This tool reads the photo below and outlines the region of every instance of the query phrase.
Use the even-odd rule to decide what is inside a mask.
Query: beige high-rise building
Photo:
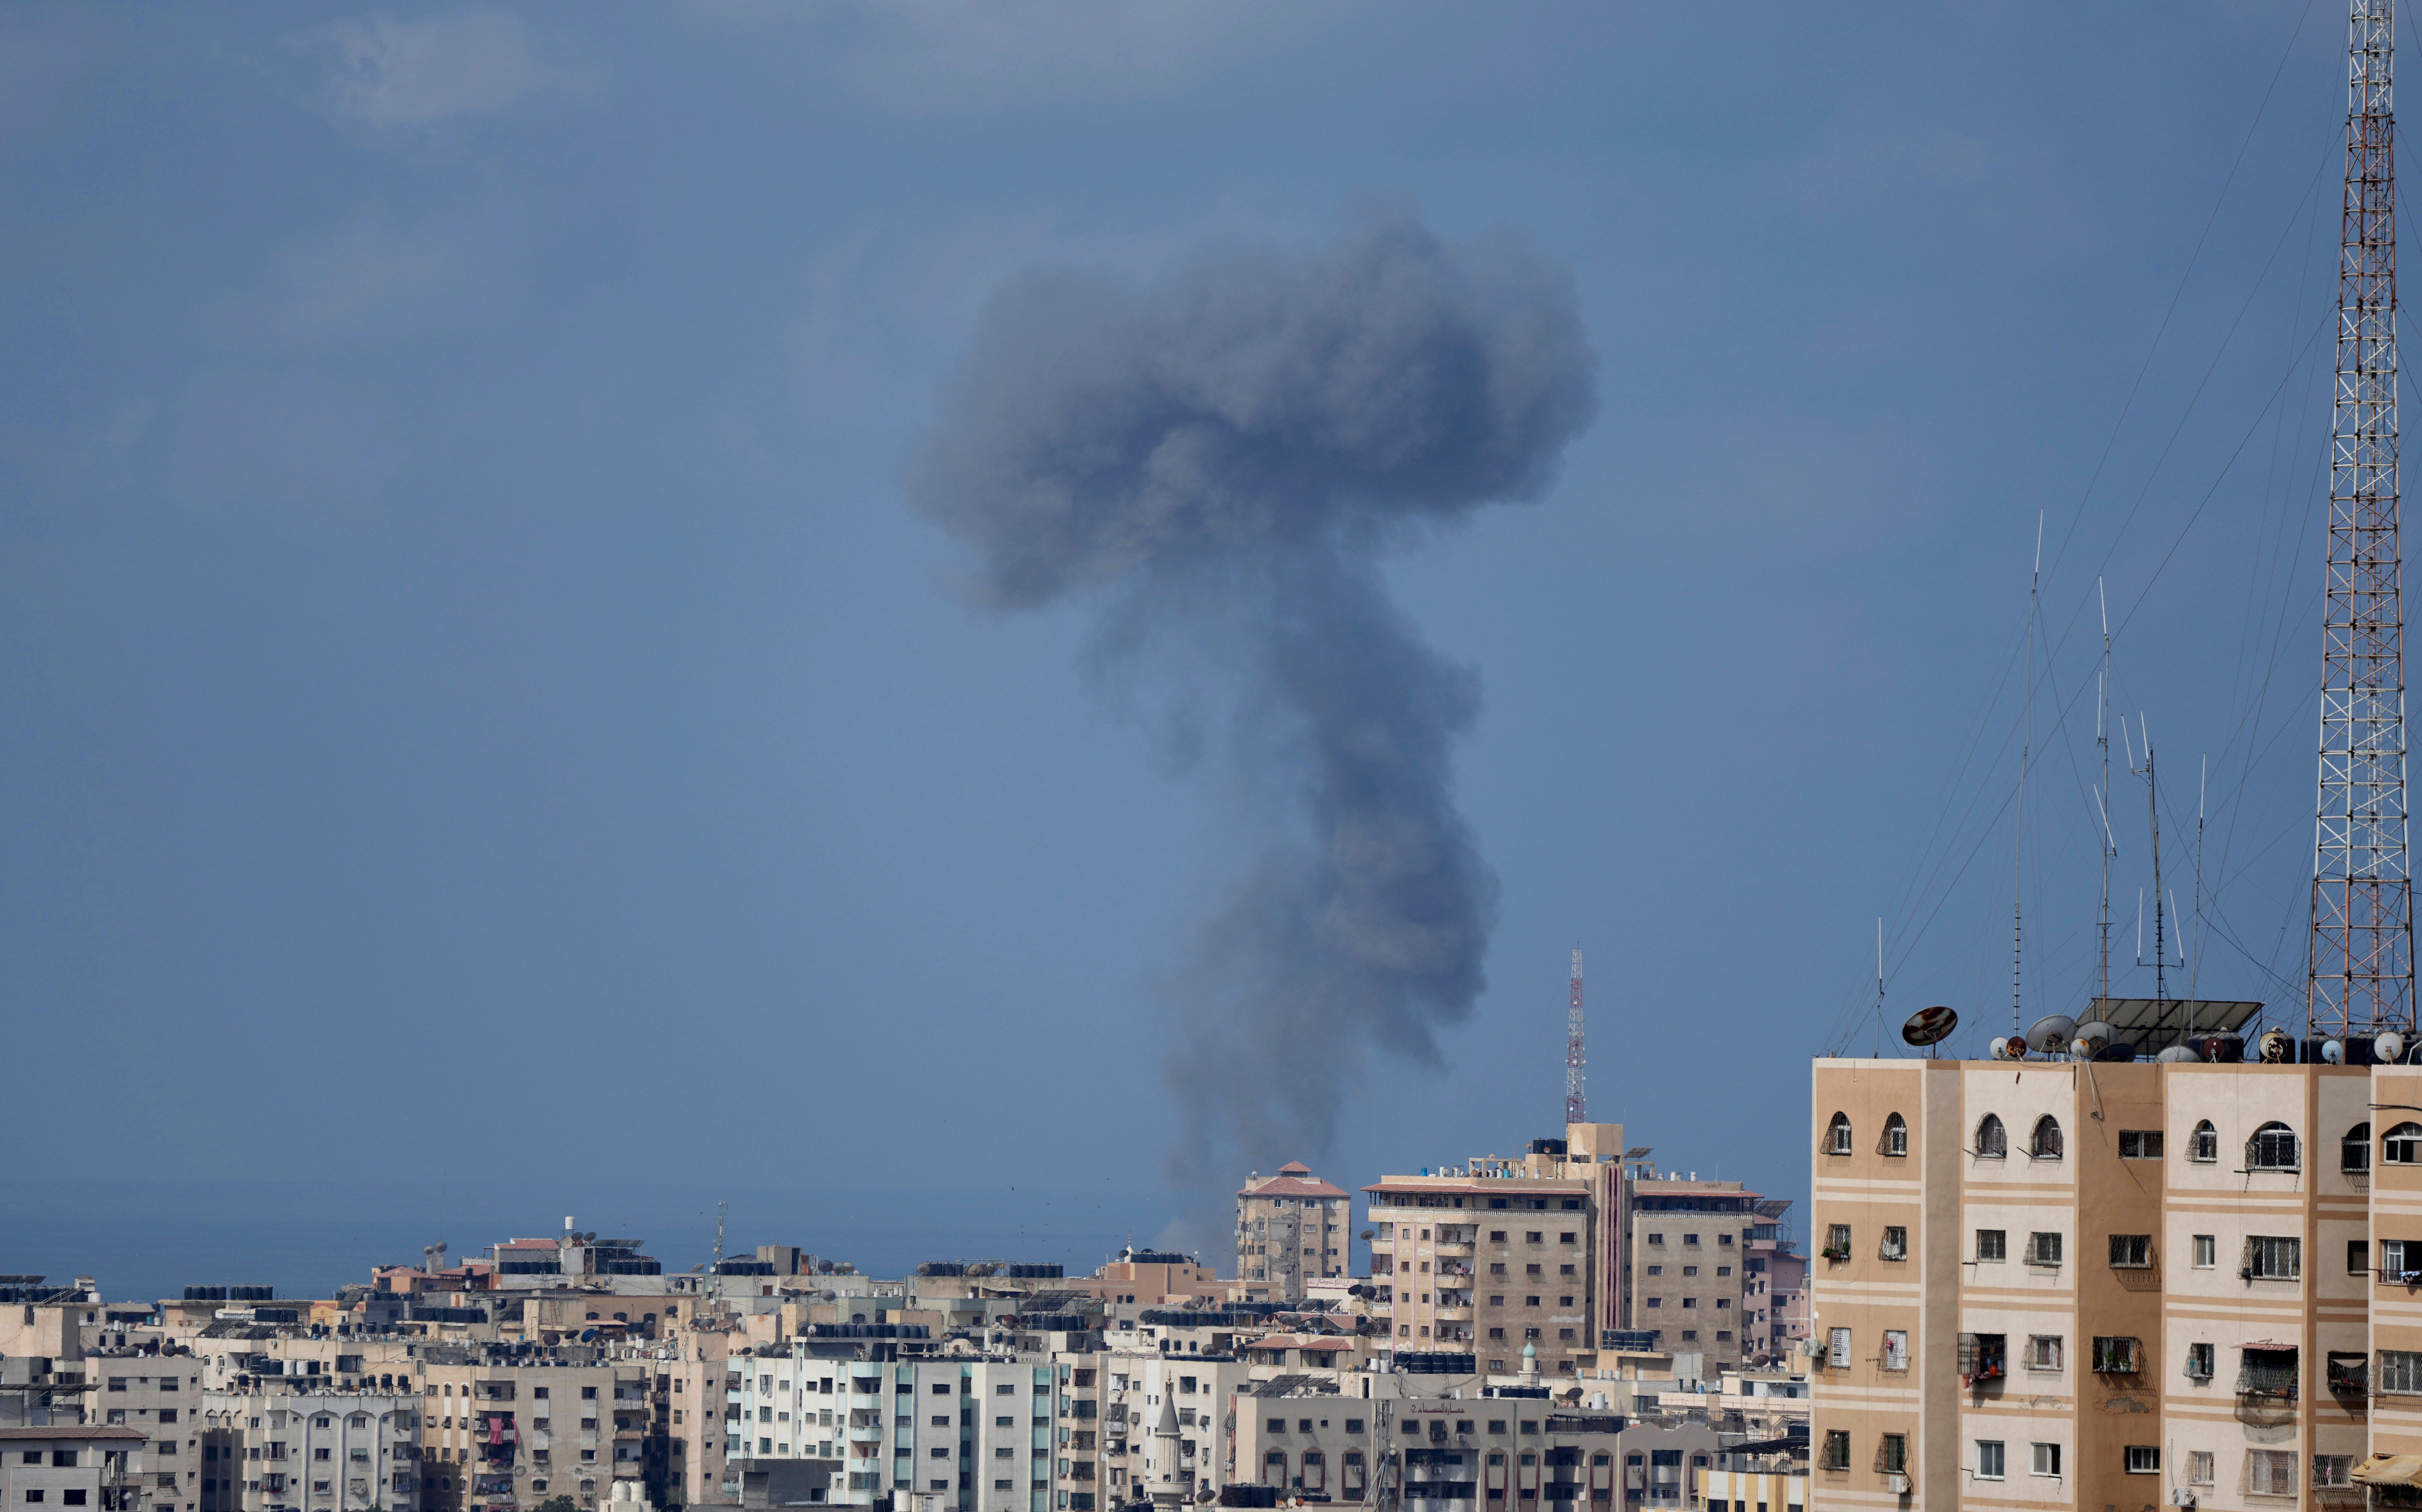
[[[1391,1175],[1366,1189],[1374,1281],[1381,1289],[1372,1312],[1390,1321],[1393,1352],[1472,1352],[1480,1372],[1519,1372],[1527,1345],[1541,1374],[1571,1374],[1595,1359],[1602,1329],[1622,1326],[1624,1178],[1622,1125],[1568,1125],[1565,1139],[1538,1139],[1523,1158],[1474,1157],[1459,1166],[1411,1175]]]
[[[1344,1276],[1350,1258],[1350,1194],[1316,1176],[1302,1163],[1290,1162],[1272,1177],[1254,1176],[1236,1195],[1237,1276],[1241,1281],[1272,1283],[1278,1300],[1302,1300],[1306,1279]]]
[[[2422,1066],[1824,1059],[1813,1067],[1813,1503],[1819,1507],[2257,1508],[2366,1504],[2422,1505]]]

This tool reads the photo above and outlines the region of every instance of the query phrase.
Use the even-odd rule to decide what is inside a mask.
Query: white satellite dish
[[[2162,1050],[2155,1058],[2158,1062],[2171,1063],[2196,1063],[2202,1058],[2192,1046],[2177,1045]]]
[[[2377,1036],[2372,1044],[2376,1063],[2393,1064],[2398,1063],[2405,1048],[2403,1036],[2394,1031]]]
[[[2007,1037],[1995,1036],[1990,1040],[1988,1047],[1988,1058],[1991,1060],[2000,1060],[2005,1058],[2008,1043]]]
[[[2332,1039],[2324,1042],[2321,1050],[2321,1058],[2325,1063],[2336,1065],[2343,1063],[2345,1056],[2345,1047],[2339,1040]]]
[[[2046,1055],[2056,1055],[2067,1047],[2076,1030],[2075,1021],[2068,1016],[2055,1014],[2037,1020],[2027,1032],[2025,1041],[2028,1048]]]

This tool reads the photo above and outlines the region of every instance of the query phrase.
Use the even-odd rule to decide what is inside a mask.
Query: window
[[[2292,1498],[2298,1495],[2296,1470],[2297,1455],[2291,1451],[2248,1449],[2244,1489],[2250,1494]]]
[[[2363,1240],[2351,1240],[2347,1243],[2348,1271],[2350,1275],[2367,1273],[2370,1268],[2369,1242]],[[2382,1242],[2383,1270],[2386,1273],[2388,1261],[2393,1254],[2402,1268],[2402,1241],[2385,1240]]]
[[[2383,1158],[2385,1163],[2422,1164],[2422,1123],[2407,1122],[2391,1129],[2383,1140]]]
[[[2352,1485],[2351,1475],[2354,1457],[2344,1455],[2316,1455],[2313,1458],[2313,1484],[2316,1488],[2348,1488]],[[2368,1153],[2368,1141],[2365,1147]]]
[[[2098,1374],[2133,1375],[2139,1370],[2141,1347],[2139,1339],[2124,1336],[2095,1336],[2093,1343],[2093,1371]]]
[[[2006,1259],[2006,1231],[1996,1229],[1975,1231],[1975,1259],[1979,1262],[2000,1262]]]
[[[2034,1370],[2060,1370],[2063,1364],[2063,1337],[2054,1335],[2033,1335],[2029,1338],[2026,1358],[2027,1368]]]
[[[1849,1435],[1847,1430],[1830,1429],[1826,1432],[1818,1468],[1830,1471],[1846,1471],[1849,1468],[1850,1455]]]
[[[2271,1396],[2292,1402],[2297,1395],[2299,1354],[2296,1348],[2268,1348],[2247,1347],[2241,1351],[2241,1373],[2237,1387],[2240,1395]]]
[[[2194,1268],[2213,1268],[2216,1265],[2216,1236],[2200,1233],[2192,1236],[2192,1264]]]
[[[1895,1433],[1886,1433],[1879,1436],[1876,1469],[1883,1473],[1905,1473],[1908,1466],[1906,1435]]]
[[[2163,1133],[2159,1130],[2122,1130],[2119,1134],[2119,1155],[2122,1159],[2161,1159],[2163,1153]]]
[[[1852,1239],[1851,1226],[1848,1224],[1837,1223],[1829,1225],[1827,1245],[1822,1252],[1824,1258],[1830,1261],[1840,1261],[1848,1259]]]
[[[1958,1369],[1966,1384],[2003,1378],[2006,1373],[2006,1340],[2005,1335],[1963,1333],[1958,1339]]]
[[[1851,1361],[1852,1342],[1851,1329],[1846,1327],[1834,1327],[1830,1330],[1826,1362],[1835,1368],[1846,1368]]]
[[[2214,1484],[2214,1455],[2208,1451],[2192,1451],[2189,1456],[2188,1480],[2191,1485],[2209,1486]]]
[[[2210,1120],[2198,1122],[2190,1138],[2189,1159],[2200,1163],[2211,1163],[2217,1160],[2218,1142],[2216,1129]]]
[[[1974,1156],[1979,1158],[2003,1158],[2006,1157],[2007,1147],[2006,1132],[2001,1120],[1996,1116],[1989,1113],[1980,1121],[1975,1133]]]
[[[2341,1172],[2350,1174],[2367,1173],[2370,1167],[2371,1144],[2370,1139],[2371,1126],[2367,1122],[2357,1125],[2349,1129],[2341,1141]]]
[[[1845,1113],[1837,1111],[1829,1122],[1823,1150],[1827,1155],[1847,1156],[1852,1154],[1852,1133],[1850,1122]]]
[[[2061,1474],[2061,1447],[2058,1443],[2037,1441],[2031,1444],[2031,1474],[2056,1477]]]
[[[2301,1278],[2301,1238],[2294,1236],[2254,1236],[2247,1238],[2243,1275],[2248,1279],[2296,1280]]]
[[[1887,1157],[1906,1157],[1908,1153],[1908,1131],[1906,1123],[1902,1116],[1895,1112],[1889,1115],[1885,1123],[1881,1154]]]
[[[2056,1232],[2037,1232],[2030,1235],[2026,1264],[2044,1267],[2059,1267],[2063,1262],[2063,1236]]]
[[[1975,1445],[1974,1475],[1977,1479],[1999,1481],[2005,1477],[2005,1444],[2000,1441],[1976,1441]]]
[[[2300,1147],[2296,1135],[2286,1124],[2273,1121],[2260,1126],[2248,1142],[2246,1148],[2246,1166],[2248,1170],[2293,1171],[2301,1169]]]
[[[2151,1266],[2150,1235],[2114,1235],[2109,1236],[2110,1266],[2118,1268],[2146,1268]]]
[[[1907,1227],[1887,1225],[1882,1230],[1882,1239],[1879,1254],[1881,1259],[1897,1261],[1907,1259]]]
[[[2029,1152],[2031,1158],[2038,1159],[2061,1158],[2065,1153],[2062,1130],[2056,1119],[2048,1113],[2037,1122],[2030,1140]]]
[[[2382,1393],[2400,1394],[2422,1394],[2422,1351],[2382,1350],[2379,1354],[2379,1383]]]
[[[1907,1371],[1909,1365],[1907,1331],[1888,1330],[1883,1332],[1882,1368],[1889,1371]]]
[[[2190,1380],[2204,1381],[2211,1379],[2215,1374],[2215,1346],[2209,1342],[2191,1343],[2187,1346],[2184,1373]]]
[[[2160,1447],[2151,1445],[2131,1445],[2124,1448],[2124,1468],[2128,1474],[2159,1474],[2161,1468]]]

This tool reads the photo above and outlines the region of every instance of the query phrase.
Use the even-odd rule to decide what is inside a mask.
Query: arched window
[[[1824,1147],[1824,1154],[1848,1156],[1852,1153],[1852,1129],[1846,1113],[1836,1111],[1829,1124]]]
[[[1895,1112],[1888,1116],[1884,1128],[1881,1153],[1888,1157],[1906,1157],[1908,1153],[1908,1129],[1903,1116]]]
[[[2371,1126],[2367,1122],[2356,1125],[2349,1129],[2343,1138],[2341,1155],[2341,1169],[2343,1173],[2367,1173],[2370,1167],[2371,1146]]]
[[[2195,1162],[2211,1163],[2217,1160],[2217,1132],[2212,1123],[2207,1120],[2198,1123],[2191,1135],[2189,1145],[2189,1159]]]
[[[2271,1170],[2292,1171],[2301,1169],[2299,1140],[2288,1125],[2274,1121],[2258,1126],[2245,1147],[2247,1170]]]
[[[2043,1159],[2062,1158],[2065,1153],[2062,1130],[2056,1119],[2047,1113],[2037,1122],[2030,1140],[2029,1154],[2035,1158]]]
[[[2007,1140],[2005,1128],[1998,1116],[1989,1113],[1980,1122],[1976,1128],[1974,1154],[1979,1158],[2005,1158],[2007,1150]]]
[[[2385,1163],[2422,1164],[2422,1124],[2407,1122],[2389,1130],[2383,1140],[2383,1157]]]
[[[1263,1485],[1284,1488],[1288,1477],[1288,1459],[1284,1450],[1269,1450],[1265,1455]]]

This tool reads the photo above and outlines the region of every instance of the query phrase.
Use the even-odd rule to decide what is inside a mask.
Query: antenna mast
[[[2331,461],[2331,487],[2312,923],[2308,957],[2307,1033],[2329,1037],[2414,1030],[2413,926],[2407,842],[2398,507],[2392,74],[2395,0],[2351,0],[2346,167]]]
[[[719,1268],[725,1258],[726,1239],[726,1221],[728,1214],[728,1201],[720,1201],[718,1205],[713,1258],[709,1270],[719,1272]]]
[[[2110,656],[2110,636],[2102,580],[2098,576],[2098,599],[2101,614],[2103,663],[2100,678],[2097,737],[2101,764],[2101,782],[2098,796],[2098,808],[2104,833],[2102,852],[2099,933],[2100,938],[2100,998],[2110,999],[2110,890],[2111,863],[2116,853],[2109,818],[2110,775],[2108,731]]]
[[[1585,1123],[1584,1072],[1585,1068],[1583,1002],[1582,953],[1576,947],[1572,955],[1565,1084],[1565,1120],[1567,1125]]]
[[[2024,790],[2032,746],[2032,656],[2039,582],[2043,513],[2039,511],[2037,538],[2030,583],[2029,611],[2025,635],[2025,735],[2022,745],[2017,798],[2016,841],[2014,850],[2013,935],[2013,1033],[2021,1032],[2021,973],[2022,936],[2022,884]]]

